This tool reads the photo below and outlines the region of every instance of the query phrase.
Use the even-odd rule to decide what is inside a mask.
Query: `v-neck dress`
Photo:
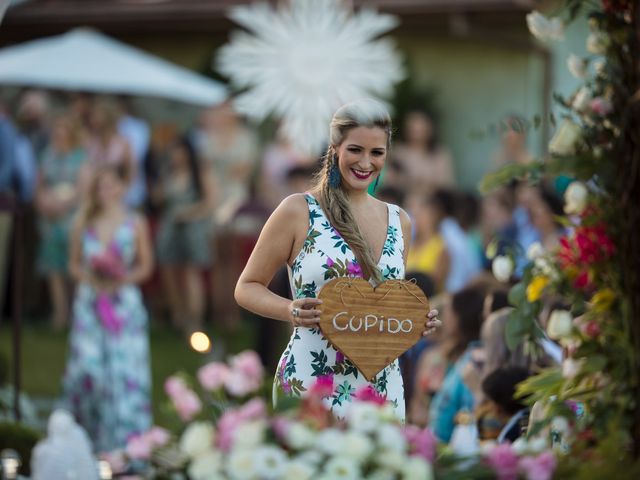
[[[151,386],[148,332],[148,318],[139,288],[132,284],[125,284],[109,297],[113,310],[122,323],[118,329],[108,327],[100,313],[100,296],[90,284],[80,283],[77,287],[74,300],[68,359],[64,379],[64,403],[86,430],[93,443],[95,451],[101,452],[124,448],[129,437],[148,430],[151,426],[151,407],[150,400]],[[136,238],[135,219],[130,215],[116,230],[111,240],[107,244],[99,239],[94,229],[85,229],[82,238],[82,254],[86,268],[91,268],[93,259],[109,250],[116,254],[126,269],[132,267],[136,253]]]
[[[405,415],[404,387],[397,359],[377,375],[370,383],[345,356],[334,348],[323,335],[320,328],[295,327],[289,342],[280,359],[274,383],[274,389],[287,395],[302,396],[320,376],[333,377],[333,393],[324,400],[337,417],[344,417],[355,392],[369,384],[392,404],[397,417],[404,422]],[[326,282],[337,277],[362,277],[361,268],[349,246],[328,220],[317,200],[309,194],[304,194],[309,210],[309,224],[307,236],[301,251],[290,267],[290,278],[294,298],[316,297]],[[387,236],[377,265],[384,279],[404,279],[404,242],[400,219],[400,210],[397,205],[387,204],[388,213]]]

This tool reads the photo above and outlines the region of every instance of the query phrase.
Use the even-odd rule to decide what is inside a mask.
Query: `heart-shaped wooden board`
[[[346,356],[368,380],[372,381],[377,374],[417,342],[425,331],[429,304],[424,292],[413,283],[405,280],[388,280],[380,284],[374,289],[368,281],[360,278],[337,278],[325,283],[318,296],[322,301],[321,307],[320,327],[324,335],[332,345]]]

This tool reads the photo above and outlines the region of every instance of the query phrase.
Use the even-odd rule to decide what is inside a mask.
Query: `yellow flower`
[[[528,285],[526,290],[527,300],[530,302],[534,302],[540,299],[543,291],[550,281],[548,277],[539,275],[534,277],[530,284]]]
[[[606,311],[610,309],[616,298],[616,293],[612,289],[608,288],[604,288],[596,292],[591,299],[592,307],[595,312],[601,313]]]

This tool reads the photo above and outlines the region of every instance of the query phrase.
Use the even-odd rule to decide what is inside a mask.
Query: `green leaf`
[[[514,310],[509,316],[505,329],[506,342],[509,349],[513,350],[524,341],[530,331],[531,321],[526,317],[518,314],[518,310]]]
[[[526,288],[524,283],[520,282],[513,286],[509,292],[508,299],[509,303],[513,306],[518,306],[526,301]]]

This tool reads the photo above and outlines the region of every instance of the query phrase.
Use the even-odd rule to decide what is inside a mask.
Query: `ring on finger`
[[[299,308],[295,307],[292,310],[292,314],[295,318],[299,317],[300,313],[300,312]]]

